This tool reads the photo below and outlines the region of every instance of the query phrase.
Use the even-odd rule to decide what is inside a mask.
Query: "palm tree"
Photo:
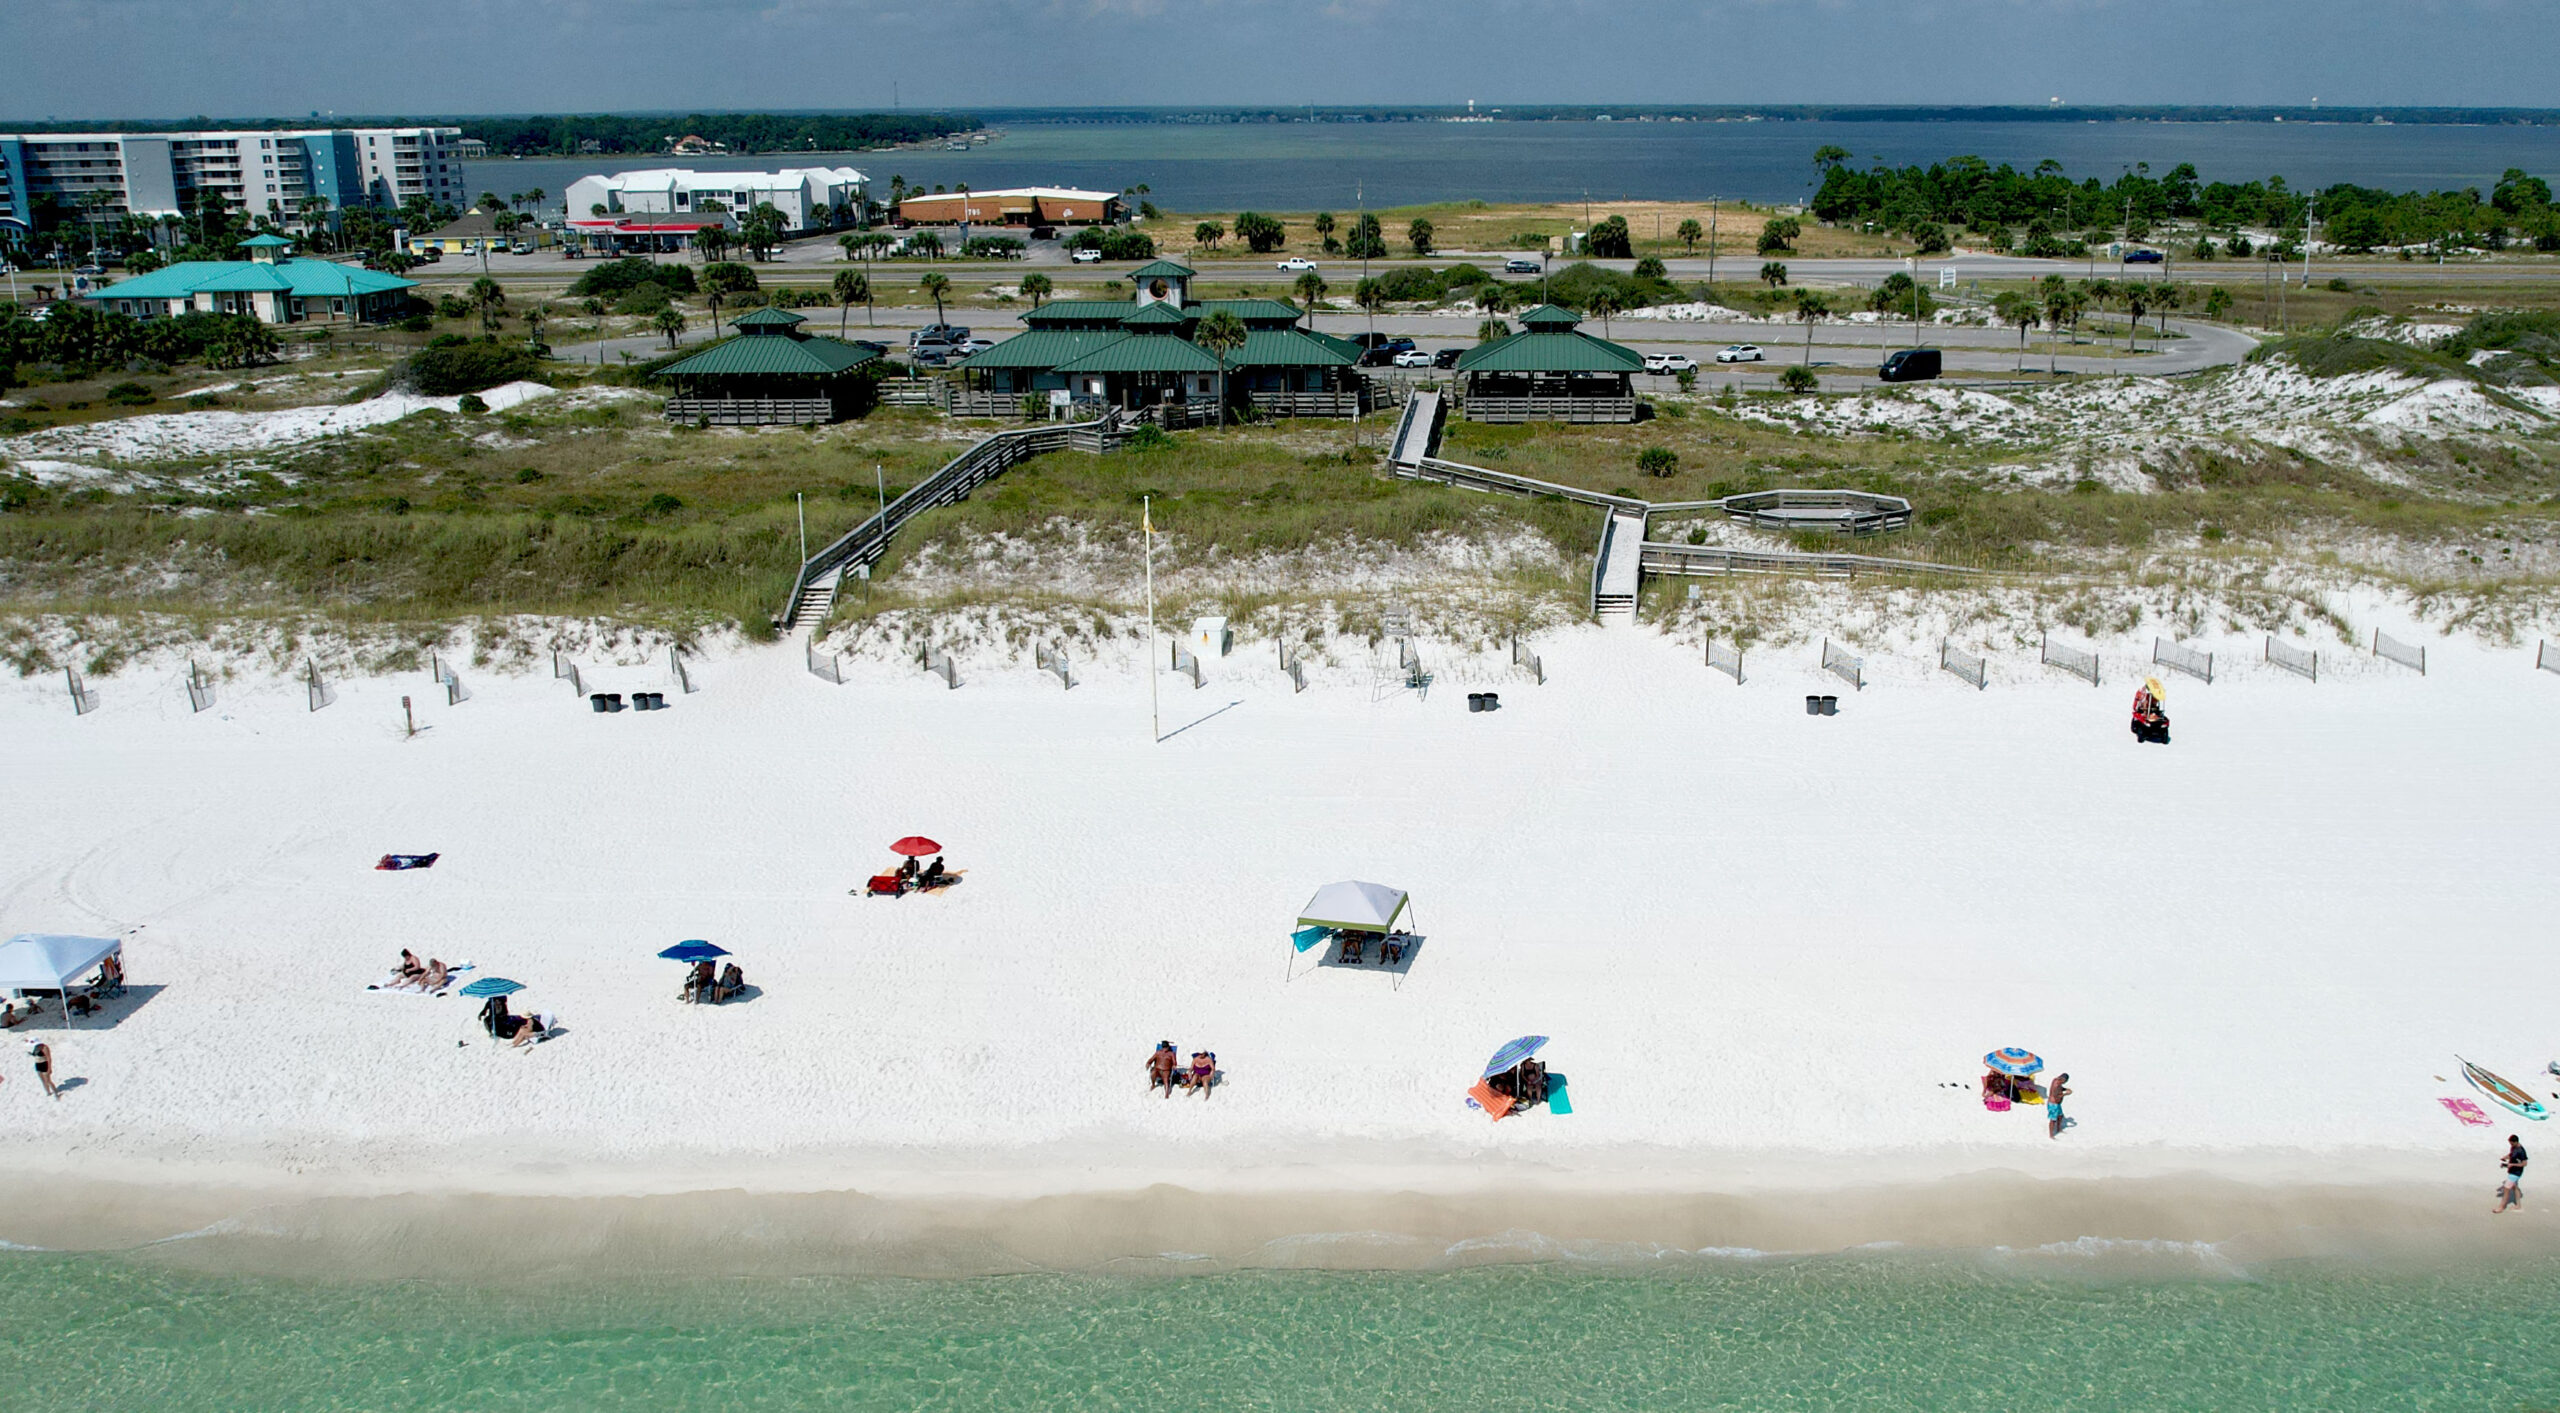
[[[678,336],[688,327],[685,318],[679,310],[671,305],[660,310],[653,319],[653,327],[668,337],[671,349],[678,347]]]
[[[844,332],[850,304],[856,302],[865,303],[868,316],[872,293],[867,277],[861,271],[848,270],[835,273],[832,283],[833,292],[840,305],[840,337]]]
[[[1795,317],[1805,325],[1805,338],[1803,366],[1810,368],[1810,353],[1813,325],[1829,312],[1829,305],[1824,296],[1813,290],[1799,288],[1795,290],[1793,310]]]
[[[1055,288],[1051,279],[1043,273],[1034,272],[1025,276],[1019,283],[1020,292],[1031,300],[1036,311]]]
[[[2147,311],[2152,294],[2151,286],[2129,282],[2120,288],[2119,294],[2128,308],[2128,355],[2135,351],[2140,321]]]
[[[543,339],[543,328],[548,316],[540,304],[526,310],[524,318],[528,333],[529,346],[538,353],[548,352],[547,347]]]
[[[1381,282],[1374,278],[1364,278],[1355,286],[1354,301],[1368,314],[1370,331],[1374,333],[1374,321],[1376,312],[1388,301]]]
[[[1694,256],[1696,243],[1704,236],[1705,232],[1698,222],[1693,219],[1683,219],[1675,231],[1676,237],[1681,240],[1687,253]]]
[[[493,278],[482,276],[473,281],[467,291],[468,300],[478,310],[485,332],[494,332],[501,313],[505,309],[506,298],[502,287]]]
[[[2066,279],[2059,275],[2048,275],[2038,284],[2037,295],[2048,327],[2058,334],[2071,313],[2075,297]],[[2049,377],[2058,371],[2058,345],[2049,341]]]
[[[2152,298],[2154,308],[2159,314],[2159,327],[2162,340],[2166,338],[2166,320],[2168,311],[2181,307],[2183,303],[2182,288],[2171,281],[2164,281],[2154,287]]]
[[[1610,316],[1626,307],[1624,298],[1615,291],[1604,287],[1593,292],[1586,301],[1587,313],[1600,315],[1604,324],[1604,338],[1608,337],[1610,329],[1609,321]]]
[[[1789,274],[1785,264],[1773,261],[1764,263],[1760,269],[1759,279],[1773,289],[1784,286],[1788,283]]]
[[[1479,287],[1477,299],[1484,318],[1480,323],[1478,333],[1480,343],[1508,335],[1509,328],[1498,316],[1517,302],[1517,296],[1511,287],[1497,282],[1488,282]]]
[[[1225,236],[1225,228],[1220,223],[1204,221],[1195,225],[1193,234],[1196,246],[1214,249]]]
[[[950,282],[946,275],[935,272],[926,274],[919,283],[920,290],[935,303],[938,324],[945,323],[944,304],[950,290]]]
[[[1994,312],[2002,322],[2016,325],[2020,329],[2021,343],[2015,371],[2022,374],[2028,333],[2041,316],[2041,308],[2031,295],[2010,291],[1999,294],[1994,301]]]
[[[1224,427],[1227,405],[1227,361],[1230,355],[1243,347],[1247,337],[1247,328],[1233,311],[1220,308],[1201,320],[1193,335],[1193,342],[1216,356],[1219,367],[1219,424]]]
[[[2083,286],[2083,297],[2086,303],[2094,305],[2103,313],[2118,295],[2117,287],[2109,280],[2100,278],[2087,281]]]
[[[1295,290],[1308,314],[1312,316],[1328,288],[1318,271],[1308,270],[1300,274],[1295,282]]]

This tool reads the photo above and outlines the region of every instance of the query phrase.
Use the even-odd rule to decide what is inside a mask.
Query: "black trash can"
[[[1471,713],[1481,713],[1484,709],[1484,693],[1468,693],[1467,698],[1467,710]]]
[[[607,693],[595,693],[590,695],[591,708],[593,712],[601,714],[615,709],[609,702]]]
[[[1481,693],[1483,699],[1482,710],[1489,712],[1499,710],[1500,706],[1498,693],[1492,692]]]
[[[1821,708],[1821,713],[1826,716],[1836,716],[1838,712],[1838,698],[1834,695],[1825,695],[1820,698]]]
[[[1823,699],[1819,694],[1809,694],[1805,699],[1805,708],[1808,715],[1821,716]]]

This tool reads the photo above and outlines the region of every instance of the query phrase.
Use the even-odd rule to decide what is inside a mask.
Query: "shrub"
[[[433,346],[412,355],[405,365],[406,383],[422,395],[435,396],[475,393],[508,382],[532,378],[540,369],[540,359],[529,349],[517,344],[475,343],[442,344]]]
[[[701,285],[704,290],[727,296],[756,290],[760,287],[755,271],[747,265],[736,262],[715,262],[704,266],[701,275]]]
[[[1799,364],[1787,367],[1780,375],[1778,381],[1781,388],[1788,392],[1800,394],[1815,392],[1819,386],[1818,376],[1809,368]]]
[[[671,302],[669,291],[664,287],[654,284],[642,284],[624,293],[613,304],[612,309],[615,314],[645,317],[653,315],[669,306]]]
[[[570,286],[568,292],[572,297],[621,295],[643,284],[655,284],[675,293],[695,293],[696,285],[692,268],[682,265],[661,265],[642,257],[622,257],[591,266]]]
[[[1234,227],[1235,236],[1245,241],[1254,253],[1269,253],[1278,249],[1285,243],[1286,233],[1284,224],[1276,219],[1256,212],[1246,211],[1237,216]]]
[[[1666,478],[1674,474],[1678,467],[1678,457],[1671,449],[1661,446],[1651,446],[1641,451],[1636,459],[1636,466],[1640,473],[1659,478]]]
[[[432,328],[430,318],[414,315],[400,320],[396,326],[400,331],[410,333],[426,333]]]
[[[1667,280],[1667,266],[1658,258],[1649,256],[1637,261],[1633,269],[1633,276],[1639,280]]]
[[[472,310],[470,304],[459,296],[449,294],[440,297],[436,303],[435,310],[437,316],[446,319],[463,319],[471,316]]]
[[[487,403],[475,393],[465,393],[458,399],[457,410],[467,414],[483,414],[489,411]],[[408,505],[403,500],[399,505],[400,510],[405,511]]]
[[[1632,254],[1632,237],[1627,223],[1622,216],[1611,216],[1595,224],[1586,235],[1586,250],[1590,255],[1601,258],[1629,258]]]

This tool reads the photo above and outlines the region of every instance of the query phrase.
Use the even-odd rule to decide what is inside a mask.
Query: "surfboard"
[[[2514,1084],[2458,1056],[2466,1080],[2476,1089],[2502,1106],[2530,1120],[2540,1121],[2550,1118],[2550,1112],[2542,1103]]]

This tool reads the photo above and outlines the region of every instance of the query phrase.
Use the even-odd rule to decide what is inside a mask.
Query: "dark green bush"
[[[692,268],[681,264],[662,265],[643,257],[622,257],[588,267],[568,289],[571,297],[622,295],[644,284],[657,285],[673,293],[693,294],[697,288]]]
[[[540,359],[527,348],[517,344],[477,343],[443,344],[413,354],[404,367],[406,384],[423,395],[434,396],[474,393],[508,382],[533,378],[540,370]]]

